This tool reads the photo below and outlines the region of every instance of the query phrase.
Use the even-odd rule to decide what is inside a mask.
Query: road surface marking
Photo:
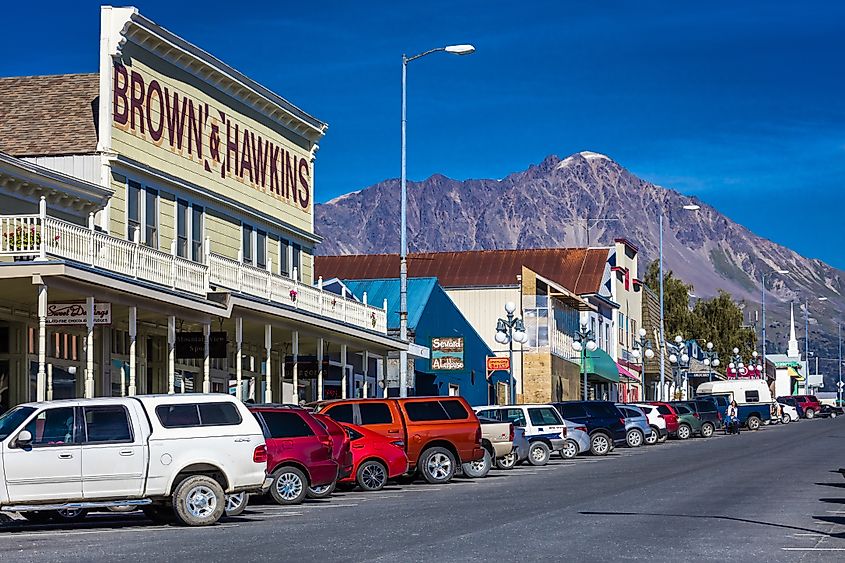
[[[817,548],[819,547],[813,548],[791,547],[780,548],[785,551],[832,551],[837,552],[841,551],[845,552],[845,548]]]

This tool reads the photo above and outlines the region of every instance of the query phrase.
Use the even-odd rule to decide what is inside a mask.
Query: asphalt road
[[[0,522],[0,561],[145,561],[430,561],[544,560],[617,561],[648,559],[658,561],[845,561],[845,479],[834,470],[845,465],[845,417],[834,420],[815,420],[770,427],[736,436],[718,436],[635,449],[618,449],[604,459],[581,456],[568,462],[557,459],[544,468],[520,467],[508,472],[494,471],[487,478],[474,481],[459,479],[445,486],[424,485],[392,486],[378,493],[343,492],[326,501],[310,502],[294,508],[255,503],[240,517],[203,529],[153,525],[138,514],[96,516],[77,526],[38,526],[14,521]]]

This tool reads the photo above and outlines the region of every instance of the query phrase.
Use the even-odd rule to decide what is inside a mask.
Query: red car
[[[306,410],[295,406],[279,405],[252,405],[248,408],[254,415],[263,429],[267,447],[267,459],[268,474],[273,478],[268,492],[279,505],[300,504],[305,498],[309,487],[320,487],[333,484],[337,479],[339,467],[333,456],[333,440],[326,428]]]
[[[357,483],[364,491],[377,491],[383,488],[389,479],[398,477],[408,472],[409,464],[402,440],[395,438],[388,438],[364,427],[348,424],[342,424],[350,436],[353,461],[353,473],[339,482],[343,483]]]
[[[679,425],[677,412],[674,406],[669,403],[652,401],[647,403],[648,404],[656,406],[659,414],[666,422],[667,433],[672,436],[676,435]]]
[[[808,419],[812,419],[820,413],[822,409],[822,406],[819,400],[813,395],[795,395],[792,397],[800,408],[799,411],[803,410],[803,416]]]
[[[346,430],[338,423],[326,415],[312,413],[312,415],[329,433],[332,439],[332,454],[334,459],[339,465],[338,481],[352,474],[353,468],[353,456],[351,450],[351,440]],[[318,486],[312,486],[308,488],[307,497],[314,499],[328,498],[335,489],[336,481],[328,485]]]

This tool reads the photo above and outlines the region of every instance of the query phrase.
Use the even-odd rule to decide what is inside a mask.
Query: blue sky
[[[418,180],[438,172],[457,178],[506,176],[553,153],[563,156],[585,149],[606,153],[641,177],[701,198],[757,233],[844,269],[841,228],[845,169],[845,72],[845,3],[825,1],[662,2],[638,1],[469,2],[430,0],[426,2],[167,2],[137,1],[142,13],[209,51],[331,125],[318,155],[317,200],[322,201],[399,174],[400,55],[452,43],[473,42],[479,51],[468,58],[438,54],[412,63],[409,69],[409,178]],[[78,2],[8,2],[2,9],[6,24],[0,38],[0,76],[96,71],[98,42],[98,3]]]

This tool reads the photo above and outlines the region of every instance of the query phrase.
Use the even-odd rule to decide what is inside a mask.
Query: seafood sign
[[[82,325],[86,324],[87,318],[87,307],[86,303],[53,303],[47,305],[47,313],[46,324],[51,325]],[[110,303],[101,303],[95,302],[94,307],[94,325],[107,325],[111,323],[111,307]]]
[[[431,369],[434,371],[460,371],[464,369],[464,337],[433,337],[431,340]]]

